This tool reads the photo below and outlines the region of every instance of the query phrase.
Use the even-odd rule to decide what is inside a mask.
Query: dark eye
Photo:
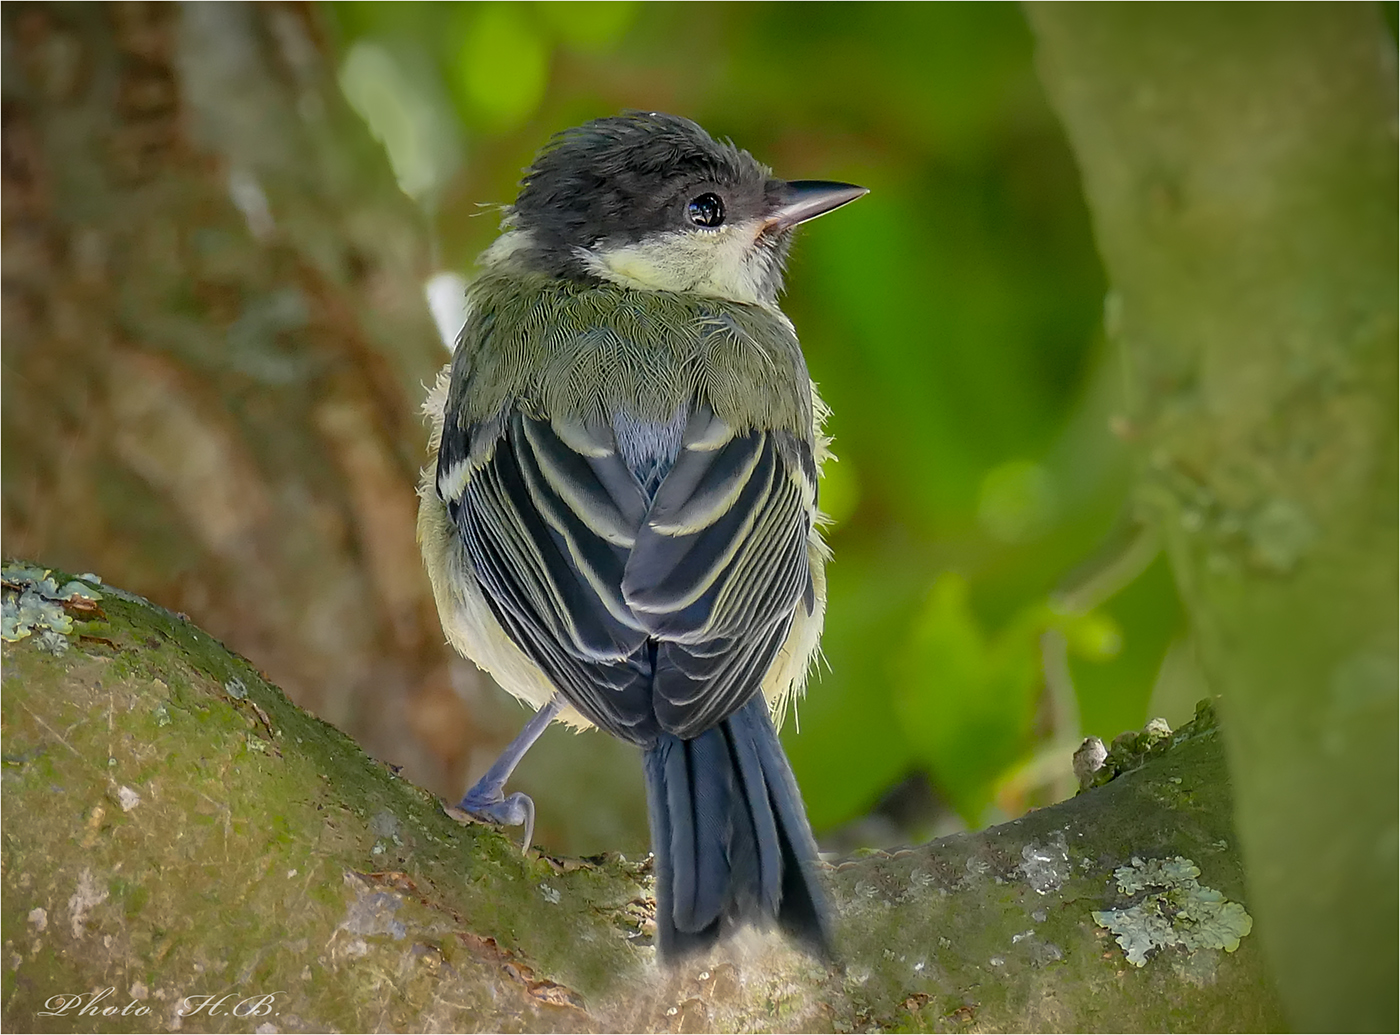
[[[724,207],[722,199],[716,193],[708,192],[693,199],[689,202],[687,213],[690,220],[694,225],[710,228],[719,227],[724,221]]]

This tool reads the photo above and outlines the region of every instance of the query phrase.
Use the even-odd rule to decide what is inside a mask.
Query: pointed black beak
[[[763,227],[770,232],[786,230],[838,208],[867,194],[867,188],[839,182],[811,180],[787,181],[777,193],[777,207],[771,211]]]

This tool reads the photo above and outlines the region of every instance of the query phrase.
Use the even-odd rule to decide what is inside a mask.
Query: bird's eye
[[[712,192],[708,192],[698,196],[690,201],[687,210],[689,219],[694,225],[710,228],[718,227],[723,224],[725,215],[723,201],[718,195]]]

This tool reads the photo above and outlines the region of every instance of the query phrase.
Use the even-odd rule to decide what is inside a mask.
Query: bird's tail
[[[764,927],[775,921],[781,930],[800,945],[822,957],[830,957],[825,901],[815,876],[817,852],[797,786],[760,694],[752,701],[717,726],[690,740],[664,735],[645,755],[645,768],[656,883],[658,945],[662,958],[671,962],[709,947],[731,928],[748,922]]]

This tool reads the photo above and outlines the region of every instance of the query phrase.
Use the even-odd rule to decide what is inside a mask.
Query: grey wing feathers
[[[651,499],[652,477],[624,459],[635,450],[616,440],[626,427],[579,420],[538,420],[519,412],[465,429],[449,419],[439,459],[439,488],[460,531],[486,597],[504,629],[586,717],[617,735],[645,744],[658,729],[688,738],[726,718],[758,692],[800,606],[814,607],[806,544],[815,507],[815,473],[808,444],[789,432],[757,429],[739,434],[698,404]],[[453,478],[465,461],[471,474]]]

